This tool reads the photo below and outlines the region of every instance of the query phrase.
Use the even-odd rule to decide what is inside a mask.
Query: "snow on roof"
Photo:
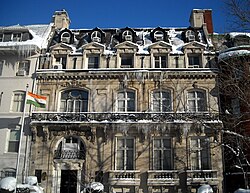
[[[11,42],[13,41],[5,42],[0,42],[0,47],[4,47],[23,46],[36,46],[41,49],[44,48],[46,48],[48,44],[48,39],[51,32],[52,23],[48,25],[31,25],[23,26],[17,25],[5,27],[1,27],[0,30],[13,30],[11,31],[23,30],[27,29],[33,37],[31,40],[24,41],[18,42]]]
[[[230,32],[229,35],[231,38],[235,38],[237,36],[246,36],[250,37],[250,33],[238,32]]]
[[[233,50],[235,51],[230,51],[221,53],[218,58],[219,60],[219,61],[227,59],[233,57],[241,56],[250,55],[250,50]]]

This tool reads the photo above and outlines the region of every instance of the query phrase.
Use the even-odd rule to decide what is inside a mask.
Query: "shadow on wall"
[[[0,118],[0,129],[7,129],[16,128],[17,125],[21,126],[21,117],[17,117],[13,118]],[[29,126],[30,122],[30,118],[28,117],[26,117],[24,121],[24,125],[25,125],[23,132],[24,130],[24,135],[29,135],[30,133],[30,128]]]

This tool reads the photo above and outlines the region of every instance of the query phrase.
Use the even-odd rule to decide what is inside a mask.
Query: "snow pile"
[[[28,176],[27,178],[26,176],[25,182],[26,180],[26,184],[31,185],[37,185],[37,183],[38,181],[36,176]]]
[[[85,188],[80,192],[82,193],[102,193],[104,191],[104,187],[102,183],[98,182],[92,182],[88,184],[87,184]]]
[[[16,179],[13,177],[5,177],[7,178],[3,178],[0,182],[0,189],[10,191],[10,192],[15,190],[16,184]]]
[[[199,188],[197,192],[198,193],[213,193],[213,190],[210,185],[203,185],[200,187]]]
[[[240,188],[233,193],[250,193],[250,189],[242,189]]]

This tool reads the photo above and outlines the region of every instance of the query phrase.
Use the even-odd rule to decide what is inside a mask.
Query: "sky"
[[[223,33],[228,32],[227,19],[225,12],[225,6],[222,0],[91,0],[39,0],[2,0],[0,8],[0,26],[7,26],[19,24],[22,25],[43,24],[47,24],[51,22],[53,13],[60,10],[64,9],[67,11],[71,21],[70,29],[91,29],[96,27],[103,28],[122,28],[129,27],[134,28],[139,27],[188,27],[190,14],[192,9],[212,9],[212,15],[213,19],[214,31],[218,33]]]

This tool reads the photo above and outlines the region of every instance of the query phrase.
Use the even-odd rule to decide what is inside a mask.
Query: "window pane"
[[[155,170],[159,170],[162,169],[161,166],[161,151],[157,150],[155,150],[154,153],[154,168]]]
[[[164,152],[163,165],[163,169],[171,169],[171,151],[169,150],[165,150]]]
[[[134,140],[132,139],[128,139],[126,140],[127,146],[128,148],[132,148],[133,150],[134,144]]]
[[[127,161],[126,169],[130,170],[134,169],[133,162],[134,164],[134,161],[133,150],[127,150],[127,158],[126,163]]]
[[[22,112],[24,108],[24,103],[25,93],[17,92],[15,94],[14,92],[13,98],[12,111],[17,112]]]
[[[119,170],[123,170],[124,168],[124,151],[119,151],[118,149],[117,154],[117,169]]]
[[[124,148],[125,145],[124,140],[125,139],[117,139],[117,148],[119,149]]]

